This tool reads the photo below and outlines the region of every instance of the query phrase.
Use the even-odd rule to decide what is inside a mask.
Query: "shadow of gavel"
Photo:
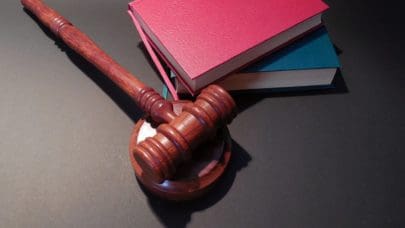
[[[185,163],[191,159],[193,151],[202,143],[209,139],[220,128],[231,122],[236,115],[236,106],[231,96],[219,86],[211,85],[201,91],[195,102],[185,105],[181,113],[177,115],[173,110],[173,104],[163,98],[154,90],[144,84],[116,62],[97,46],[92,40],[55,11],[46,5],[40,0],[21,0],[23,6],[32,13],[59,38],[65,42],[68,46],[91,63],[135,101],[138,106],[158,125],[157,132],[153,137],[149,137],[135,146],[132,151],[134,159],[141,168],[143,177],[151,180],[156,183],[161,183],[174,177],[180,164]]]

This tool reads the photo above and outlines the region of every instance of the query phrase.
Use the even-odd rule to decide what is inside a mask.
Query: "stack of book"
[[[137,0],[129,4],[129,12],[148,51],[169,88],[174,96],[178,93],[187,93],[194,94],[211,83],[216,83],[230,91],[308,87],[324,87],[330,85],[339,66],[339,61],[326,29],[322,24],[321,14],[329,7],[320,0],[256,0],[252,2],[243,0]],[[175,86],[172,85],[166,73],[163,69],[162,64],[169,67]]]

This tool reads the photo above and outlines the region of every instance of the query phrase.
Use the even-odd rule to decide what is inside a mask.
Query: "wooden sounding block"
[[[193,150],[193,156],[187,156],[187,162],[180,163],[179,165],[169,166],[170,170],[173,166],[176,170],[175,175],[173,177],[160,181],[155,178],[151,178],[145,169],[145,166],[141,167],[142,162],[138,162],[135,157],[143,154],[134,153],[134,149],[146,138],[158,135],[156,130],[144,118],[135,125],[130,141],[129,150],[129,154],[131,162],[139,181],[150,191],[163,198],[175,200],[186,200],[195,198],[201,196],[213,186],[223,173],[229,162],[231,153],[231,140],[226,126],[221,128],[215,133],[213,138],[205,142],[197,148]],[[174,109],[176,113],[182,113],[184,106],[192,102],[179,101],[174,103]],[[151,148],[155,148],[152,144]]]
[[[146,130],[148,125],[143,118],[138,122],[131,137],[130,148],[130,158],[137,177],[146,188],[164,198],[175,200],[185,200],[194,198],[203,194],[218,180],[223,173],[230,157],[230,138],[226,125],[236,116],[235,103],[230,95],[221,87],[214,85],[209,86],[203,90],[194,103],[190,102],[170,102],[164,99],[154,90],[143,83],[116,62],[97,46],[92,40],[55,11],[39,0],[21,0],[24,7],[32,13],[59,38],[65,42],[68,46],[96,67],[134,100],[139,107],[140,107],[158,128]]]

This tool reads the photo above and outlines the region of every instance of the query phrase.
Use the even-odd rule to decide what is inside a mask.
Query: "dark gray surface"
[[[403,10],[392,1],[327,1],[331,7],[324,19],[334,42],[341,51],[342,73],[344,81],[338,80],[338,88],[323,93],[311,92],[236,96],[242,111],[230,127],[234,142],[234,152],[230,169],[215,191],[199,201],[186,204],[169,204],[146,196],[139,187],[129,163],[127,152],[129,136],[134,122],[140,114],[130,101],[89,65],[47,35],[29,15],[22,10],[19,1],[2,0],[0,6],[0,227],[158,227],[162,226],[219,227],[403,227],[405,206],[404,169],[405,124],[404,55]],[[153,87],[160,90],[162,84],[138,46],[139,39],[125,11],[127,1],[89,0],[85,1],[75,0],[66,1],[48,0],[46,2],[64,15],[89,35],[116,60]]]

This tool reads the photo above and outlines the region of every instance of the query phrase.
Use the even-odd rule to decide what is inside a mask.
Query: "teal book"
[[[321,27],[315,31],[257,62],[252,64],[240,71],[232,74],[224,78],[216,83],[231,91],[239,90],[262,89],[279,89],[295,87],[308,87],[327,86],[331,84],[335,74],[340,65],[335,49],[330,39],[327,31],[325,27]],[[175,80],[177,93],[185,93],[186,89],[181,84],[178,80]]]

